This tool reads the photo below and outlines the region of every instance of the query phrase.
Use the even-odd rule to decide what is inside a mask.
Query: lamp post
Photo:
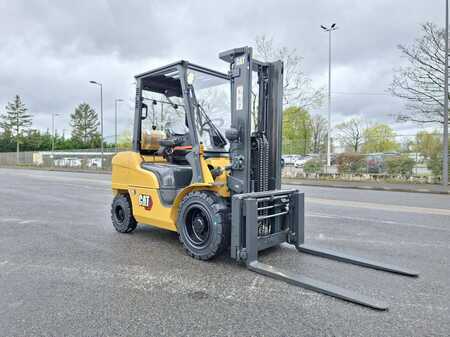
[[[104,142],[103,127],[103,98],[102,87],[102,83],[101,83],[94,81],[91,80],[90,83],[96,85],[100,88],[100,117],[101,137],[101,166],[103,169],[104,151],[104,147],[103,140]]]
[[[118,136],[117,128],[117,124],[118,104],[119,102],[123,102],[123,99],[117,98],[119,99],[115,99],[114,104],[115,102],[115,150],[116,154],[118,151],[117,134]]]
[[[448,97],[449,93],[448,89],[449,75],[449,51],[448,47],[449,33],[449,2],[450,1],[446,0],[445,19],[445,64],[444,87],[444,119],[443,142],[443,166],[442,181],[443,187],[446,191],[448,188],[448,123],[449,105],[449,101]]]
[[[52,113],[52,139],[51,154],[52,160],[54,157],[55,139],[55,118],[56,116],[60,116],[60,114],[55,114],[53,111]]]
[[[330,155],[331,147],[331,93],[331,33],[337,29],[336,23],[333,23],[329,28],[321,24],[321,28],[329,34],[329,55],[328,78],[328,121],[327,142],[327,171],[331,164],[331,153]]]

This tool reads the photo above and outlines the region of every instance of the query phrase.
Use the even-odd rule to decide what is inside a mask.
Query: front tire
[[[179,238],[183,245],[188,255],[200,260],[208,260],[218,255],[227,247],[229,232],[229,210],[224,200],[212,192],[206,191],[196,191],[187,194],[181,202],[177,223]]]
[[[117,194],[114,198],[112,203],[111,212],[111,217],[113,225],[116,230],[121,233],[129,233],[133,231],[137,227],[137,223],[132,213],[132,207],[131,202],[128,196],[123,194]]]

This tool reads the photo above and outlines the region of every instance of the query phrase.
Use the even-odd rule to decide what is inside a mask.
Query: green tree
[[[12,102],[8,102],[5,108],[5,113],[0,116],[0,126],[5,134],[12,136],[16,144],[16,148],[17,154],[19,153],[23,132],[29,128],[32,124],[32,115],[27,112],[28,110],[25,105],[22,101],[19,95],[16,95]]]
[[[303,168],[304,172],[308,174],[313,173],[318,173],[321,171],[322,165],[320,159],[314,159],[309,161],[308,161],[305,163]]]
[[[368,153],[375,152],[386,152],[397,151],[400,146],[395,140],[396,135],[394,130],[388,125],[379,123],[367,128],[363,133],[364,139],[364,143],[363,148],[364,152]]]
[[[311,117],[307,111],[298,107],[290,107],[283,111],[283,153],[299,154],[304,155],[310,152],[312,140],[313,132],[311,125]]]
[[[98,132],[99,121],[98,120],[98,116],[94,109],[90,107],[90,105],[86,103],[82,103],[76,107],[74,113],[71,114],[72,139],[73,143],[79,145],[80,148],[91,147],[89,146],[95,147],[100,145],[100,136]]]
[[[7,130],[0,134],[0,152],[11,152],[15,150],[16,146],[14,138],[11,133],[11,132]]]
[[[52,138],[50,132],[42,133],[38,130],[31,129],[24,133],[22,144],[22,149],[25,151],[35,151],[50,150],[51,146]]]
[[[427,163],[427,168],[432,171],[433,175],[436,177],[441,177],[442,175],[443,161],[443,156],[442,152],[438,152],[438,153],[433,154],[430,159]],[[450,170],[450,161],[449,163],[449,172]]]
[[[392,175],[400,175],[408,177],[412,176],[413,169],[415,165],[415,161],[407,156],[408,155],[403,155],[399,157],[394,157],[386,158],[385,161],[387,168],[387,172]]]
[[[441,177],[442,173],[443,161],[443,149],[442,136],[435,132],[429,133],[424,131],[417,133],[416,138],[415,150],[421,154],[426,160],[427,168],[432,171],[433,175],[436,177]],[[449,171],[450,169],[450,162],[449,164]]]
[[[131,148],[132,144],[132,136],[131,131],[130,129],[126,129],[119,135],[118,140],[118,147],[120,148],[127,149]]]
[[[443,151],[442,150],[442,143],[441,138],[438,134],[434,133],[430,133],[425,131],[421,131],[416,134],[416,142],[413,146],[414,151],[420,153],[425,159],[429,159],[434,156]]]

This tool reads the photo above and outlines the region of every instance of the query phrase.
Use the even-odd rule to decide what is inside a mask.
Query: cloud
[[[402,102],[385,95],[359,95],[363,93],[384,92],[392,79],[392,69],[403,62],[395,45],[413,41],[419,30],[419,24],[426,21],[443,22],[443,9],[437,4],[418,0],[410,1],[364,1],[350,0],[326,1],[229,1],[225,2],[199,1],[182,2],[169,0],[161,1],[50,1],[0,0],[0,110],[16,93],[21,95],[33,114],[35,127],[45,129],[50,127],[51,112],[58,112],[57,129],[69,131],[69,117],[75,105],[85,101],[98,108],[99,94],[97,88],[89,84],[89,80],[101,81],[104,86],[105,135],[112,135],[114,119],[114,98],[124,98],[119,119],[120,130],[128,127],[132,112],[134,88],[132,84],[134,75],[182,58],[224,71],[228,66],[216,57],[223,50],[244,45],[251,45],[257,35],[265,34],[274,38],[277,43],[296,49],[304,58],[304,70],[317,86],[327,86],[328,37],[318,26],[337,22],[339,29],[333,33],[333,92],[360,93],[351,95],[333,95],[333,113],[336,121],[358,115],[373,119],[392,122],[390,114],[403,107]],[[314,112],[326,113],[326,105]]]

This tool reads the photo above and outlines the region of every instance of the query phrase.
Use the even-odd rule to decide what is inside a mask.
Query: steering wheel
[[[183,144],[183,138],[181,137],[171,137],[173,138],[159,140],[159,144],[161,147],[159,151],[164,157],[168,157],[168,156],[172,155],[174,147],[178,146]]]

